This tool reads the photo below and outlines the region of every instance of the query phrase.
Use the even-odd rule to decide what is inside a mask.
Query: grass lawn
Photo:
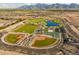
[[[15,44],[18,40],[22,39],[24,36],[23,34],[9,34],[5,37],[5,41],[9,43]]]
[[[16,34],[10,34],[5,37],[5,41],[7,41],[9,43],[16,43],[17,42],[16,38]]]
[[[37,23],[44,22],[44,19],[42,18],[30,18],[32,19],[28,19],[27,22],[30,23],[34,23],[32,24]]]
[[[30,33],[30,34],[34,32],[34,30],[38,27],[35,25],[30,24],[26,24],[21,26],[17,28],[16,28],[15,32],[19,32]]]
[[[47,38],[44,40],[36,40],[32,46],[37,47],[42,47],[47,46],[52,44],[57,40],[52,38],[51,38]]]

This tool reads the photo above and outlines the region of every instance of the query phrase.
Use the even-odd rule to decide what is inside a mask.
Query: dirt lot
[[[22,55],[24,54],[20,53],[12,51],[8,51],[0,50],[0,55]]]

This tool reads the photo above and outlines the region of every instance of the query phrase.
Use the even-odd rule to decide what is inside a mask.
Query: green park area
[[[31,18],[26,21],[29,23],[34,24],[38,23],[36,24],[40,23],[44,24],[45,22],[46,21],[42,18]]]
[[[16,37],[16,35],[14,34],[10,34],[5,37],[5,41],[7,41],[9,43],[13,43],[13,44],[17,42]]]
[[[34,30],[38,27],[36,25],[32,24],[25,24],[21,26],[20,26],[13,31],[18,32],[29,33],[30,34],[34,32]]]
[[[22,39],[24,35],[22,34],[9,34],[5,37],[5,41],[9,43],[15,44],[18,40]]]
[[[48,46],[56,42],[56,39],[52,38],[46,38],[43,40],[36,40],[32,46],[35,47],[43,47]]]

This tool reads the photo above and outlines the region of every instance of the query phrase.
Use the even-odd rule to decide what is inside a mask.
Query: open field
[[[42,18],[36,18],[38,16],[35,16],[35,18],[31,18],[31,19],[26,20],[26,22],[34,24],[36,23],[39,24],[37,23],[42,23],[46,21]]]
[[[48,46],[54,43],[55,43],[56,39],[54,38],[49,37],[40,35],[40,36],[35,37],[33,40],[34,40],[32,44],[33,47],[43,47]]]
[[[6,42],[14,44],[19,40],[20,40],[25,36],[22,34],[9,34],[4,38]]]
[[[25,24],[15,29],[14,31],[17,32],[30,33],[30,34],[34,32],[34,30],[38,27],[36,25],[30,24]]]
[[[51,38],[47,38],[44,40],[36,40],[34,44],[31,46],[36,47],[43,47],[48,46],[54,43],[55,41],[55,39]]]

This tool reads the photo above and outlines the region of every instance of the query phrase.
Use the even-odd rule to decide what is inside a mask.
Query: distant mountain
[[[77,10],[78,9],[79,11],[79,4],[74,3],[68,4],[54,3],[56,4],[50,4],[38,3],[37,4],[31,3],[0,3],[0,9],[76,9]]]
[[[32,5],[25,5],[18,8],[20,9],[44,9],[49,8],[49,5],[47,4],[36,4]]]
[[[39,4],[29,5],[25,5],[18,8],[19,9],[79,9],[79,4],[72,3],[70,4],[58,4],[60,3],[52,4],[43,4],[37,3]]]

